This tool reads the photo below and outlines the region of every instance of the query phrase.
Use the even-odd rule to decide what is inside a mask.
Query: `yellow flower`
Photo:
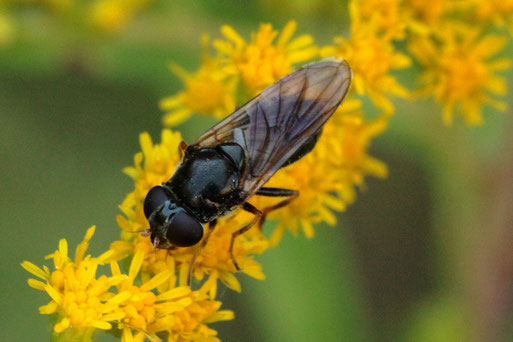
[[[500,111],[505,110],[505,103],[497,100],[492,95],[504,95],[506,91],[506,83],[504,78],[496,75],[497,71],[505,70],[511,66],[511,59],[490,59],[502,49],[506,43],[506,38],[492,35],[481,37],[478,30],[465,27],[457,27],[452,25],[443,27],[436,36],[418,38],[409,45],[409,49],[424,69],[420,79],[424,86],[423,93],[432,96],[443,105],[443,117],[446,124],[452,123],[454,114],[457,113],[463,116],[467,124],[476,125],[482,122],[481,108],[485,105],[489,105]]]
[[[235,98],[236,78],[229,78],[227,73],[223,72],[219,59],[212,58],[208,53],[208,39],[205,35],[202,40],[203,46],[202,63],[198,71],[192,74],[189,73],[177,65],[173,64],[170,69],[183,80],[185,90],[177,94],[163,99],[160,104],[160,107],[167,112],[163,119],[165,126],[175,126],[183,122],[195,113],[213,116],[218,119],[225,117],[235,109]]]
[[[405,25],[406,26],[401,7],[403,0],[351,0],[349,4],[351,16],[352,25],[368,25],[369,22],[373,22],[373,24],[376,28],[377,34],[381,34],[388,38],[397,39],[402,39],[404,36]]]
[[[232,27],[225,25],[220,30],[227,40],[214,40],[214,46],[217,50],[225,66],[224,68],[226,72],[241,79],[246,92],[251,97],[257,94],[266,87],[287,74],[293,71],[293,64],[302,63],[316,56],[318,51],[313,42],[312,35],[302,35],[291,40],[296,28],[296,23],[290,20],[280,34],[272,28],[272,24],[262,24],[257,32],[252,33],[250,42],[245,41]]]
[[[438,22],[442,15],[447,11],[450,4],[452,0],[436,0],[427,2],[422,0],[406,0],[404,3],[405,8],[409,11],[411,15],[416,21],[421,23],[425,25],[429,25]]]
[[[402,16],[405,23],[411,34],[425,36],[439,29],[442,24],[450,22],[463,21],[468,23],[471,17],[471,12],[474,0],[435,0],[431,1],[415,0],[405,0],[403,3]],[[482,22],[475,23],[481,27]]]
[[[142,151],[134,155],[134,167],[126,167],[123,171],[133,179],[135,184],[135,190],[126,196],[120,208],[127,218],[118,215],[118,223],[124,232],[123,238],[128,239],[134,236],[134,234],[148,228],[148,224],[143,209],[142,204],[147,194],[152,187],[160,184],[168,180],[174,172],[175,168],[180,160],[179,151],[179,145],[182,140],[180,133],[169,130],[163,130],[161,144],[154,145],[148,132],[140,134],[140,143]]]
[[[51,298],[50,304],[40,307],[41,314],[58,314],[58,322],[54,326],[54,331],[59,334],[61,340],[72,340],[80,337],[86,340],[90,339],[95,329],[112,330],[115,322],[122,331],[122,341],[142,341],[146,336],[154,340],[159,340],[157,336],[164,336],[171,340],[189,341],[194,340],[206,340],[217,341],[216,331],[209,328],[205,324],[221,320],[233,319],[233,311],[218,311],[222,303],[209,299],[208,294],[216,284],[208,280],[198,291],[193,291],[187,286],[175,287],[174,272],[166,269],[151,277],[141,277],[140,271],[145,259],[145,251],[139,248],[133,256],[128,273],[123,275],[116,261],[110,261],[111,277],[103,275],[96,279],[97,268],[109,261],[115,253],[111,249],[97,258],[85,254],[95,229],[94,225],[88,230],[84,239],[77,248],[74,260],[69,259],[67,241],[63,238],[59,243],[59,249],[47,257],[53,259],[55,269],[52,273],[46,266],[42,269],[27,261],[22,262],[22,267],[42,280],[29,279],[28,284],[32,287],[46,292]],[[168,284],[165,291],[157,291],[164,283]]]
[[[372,25],[359,24],[356,20],[351,27],[351,39],[347,40],[342,37],[334,37],[336,45],[323,47],[321,51],[321,56],[336,56],[344,58],[351,67],[353,74],[353,81],[352,85],[356,92],[361,96],[367,93],[376,106],[383,109],[388,113],[393,113],[394,107],[386,95],[390,94],[402,97],[407,97],[408,91],[389,73],[395,69],[402,69],[410,66],[410,60],[407,56],[396,51],[390,38],[380,34],[377,31],[376,22]]]
[[[273,246],[279,241],[285,229],[290,229],[295,235],[300,227],[308,238],[314,235],[314,224],[322,221],[334,226],[336,219],[333,211],[343,211],[355,198],[355,187],[363,185],[364,177],[369,175],[380,177],[385,177],[387,173],[386,165],[366,154],[372,138],[382,133],[386,129],[387,116],[383,115],[379,118],[369,122],[365,122],[357,101],[348,99],[347,106],[343,105],[326,124],[321,137],[314,150],[297,162],[280,170],[277,174],[273,176],[266,186],[300,190],[300,195],[288,205],[270,213],[269,218],[280,220],[271,238]],[[251,200],[259,209],[275,204],[277,200],[256,196]]]
[[[132,19],[134,15],[148,4],[150,0],[97,0],[90,5],[89,21],[93,27],[103,32],[110,33],[118,32],[125,28]]]
[[[350,115],[341,113],[334,116],[331,123],[326,128],[327,132],[331,131],[331,135],[333,142],[332,146],[340,151],[338,157],[332,159],[336,169],[340,171],[341,182],[341,186],[339,190],[340,197],[348,203],[352,203],[355,199],[355,187],[360,187],[364,185],[364,177],[371,176],[382,178],[386,177],[388,173],[386,165],[382,162],[367,154],[367,152],[373,139],[381,134],[386,130],[388,123],[388,117],[385,113],[375,119],[369,120],[365,120],[361,111]]]
[[[118,224],[123,229],[122,239],[134,241],[116,241],[112,245],[113,258],[120,259],[143,250],[145,256],[141,273],[143,278],[147,278],[166,270],[174,274],[175,270],[180,274],[179,280],[181,285],[186,285],[191,260],[199,244],[192,247],[169,250],[159,249],[154,251],[149,237],[144,237],[133,234],[149,227],[143,209],[144,199],[149,190],[155,185],[159,185],[168,180],[173,173],[179,161],[178,146],[181,140],[180,135],[169,130],[163,130],[161,144],[153,144],[150,137],[147,133],[141,134],[140,138],[142,153],[137,153],[134,159],[134,167],[125,168],[124,172],[131,176],[135,183],[135,189],[132,193],[128,194],[120,207],[125,216],[118,216]],[[235,269],[229,253],[229,247],[231,239],[231,233],[241,228],[249,221],[250,217],[244,213],[237,212],[235,217],[220,220],[195,263],[194,278],[201,282],[206,274],[214,282],[218,279],[234,290],[240,291],[240,284],[234,276]],[[257,229],[253,229],[235,240],[234,254],[244,273],[259,280],[264,278],[260,265],[254,261],[252,255],[262,253],[268,246],[268,241]],[[174,286],[175,278],[171,278],[172,282],[159,288],[161,290]],[[216,287],[211,287],[209,291],[211,298],[215,297]]]
[[[113,286],[120,283],[125,277],[120,275],[109,277],[103,275],[96,279],[96,272],[98,265],[102,263],[103,259],[93,258],[89,255],[85,256],[89,241],[94,233],[95,227],[89,228],[83,241],[77,248],[74,260],[69,258],[67,241],[63,238],[59,243],[59,249],[47,257],[53,259],[55,271],[51,272],[46,266],[42,269],[27,261],[22,262],[22,267],[42,280],[29,279],[28,284],[33,288],[44,291],[51,297],[50,303],[39,308],[41,314],[49,314],[58,313],[59,320],[54,327],[54,332],[60,333],[69,328],[79,330],[83,333],[95,328],[106,330],[112,329],[110,321],[119,317],[117,305],[107,305],[108,300],[114,295],[108,291]]]
[[[127,279],[117,285],[118,293],[109,303],[118,305],[120,314],[119,327],[122,331],[122,341],[129,341],[134,339],[133,333],[135,330],[135,339],[147,336],[155,340],[164,333],[169,340],[184,341],[207,339],[215,340],[216,331],[208,328],[205,323],[233,319],[233,311],[217,311],[222,304],[217,301],[209,300],[206,294],[213,283],[208,281],[199,291],[193,291],[187,286],[176,287],[172,286],[169,290],[157,294],[153,291],[158,288],[172,277],[174,272],[163,270],[150,279],[142,277],[142,286],[138,286],[133,283],[141,271],[145,257],[145,250],[137,249],[132,259]],[[116,262],[111,262],[111,271],[114,276],[122,275]]]
[[[476,4],[475,13],[479,22],[490,22],[499,26],[507,26],[510,30],[510,31],[513,36],[513,0],[475,0]]]

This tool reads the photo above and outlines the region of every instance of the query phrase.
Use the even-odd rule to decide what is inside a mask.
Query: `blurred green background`
[[[317,227],[315,239],[286,235],[280,246],[260,257],[267,279],[261,282],[241,275],[242,295],[221,288],[219,297],[225,309],[235,310],[236,320],[214,324],[222,341],[513,341],[512,307],[513,275],[513,112],[502,114],[485,111],[485,125],[471,129],[458,122],[450,128],[443,125],[439,107],[431,101],[418,102],[396,102],[397,110],[388,130],[374,141],[370,153],[387,163],[390,176],[385,180],[368,179],[355,204],[339,216],[338,227]],[[12,40],[0,46],[0,82],[1,230],[1,257],[0,300],[2,313],[0,341],[43,341],[48,339],[48,318],[39,314],[37,308],[49,301],[46,295],[27,286],[28,273],[18,265],[25,259],[41,266],[44,256],[56,250],[59,239],[66,238],[73,250],[91,224],[98,227],[89,251],[94,255],[103,252],[120,233],[115,221],[117,206],[132,188],[132,182],[120,169],[133,163],[133,154],[139,150],[138,134],[147,130],[157,142],[162,128],[158,100],[181,89],[181,82],[166,69],[171,60],[193,71],[199,64],[200,36],[203,32],[217,38],[221,24],[230,24],[246,37],[262,22],[270,22],[280,30],[290,18],[298,20],[298,34],[311,33],[319,45],[329,44],[333,36],[348,32],[347,3],[336,1],[183,1],[155,2],[139,13],[120,34],[102,35],[75,26],[72,18],[61,18],[36,6],[18,7],[5,15],[13,24]],[[179,127],[188,142],[214,122],[195,118]],[[509,70],[508,81],[511,89],[513,73]],[[505,97],[512,109],[512,95]],[[99,341],[115,340],[104,335]],[[511,43],[506,55],[512,54]],[[412,81],[408,74],[403,81]]]

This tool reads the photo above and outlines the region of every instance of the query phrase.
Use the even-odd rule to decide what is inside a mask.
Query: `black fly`
[[[232,234],[230,251],[236,270],[240,269],[233,255],[233,243],[235,238],[248,230],[259,221],[260,225],[268,212],[286,205],[300,194],[298,190],[262,187],[277,170],[298,160],[313,149],[322,131],[323,126],[340,104],[348,91],[352,76],[350,68],[344,60],[331,57],[308,65],[282,78],[268,87],[263,92],[207,131],[188,147],[183,141],[179,146],[184,156],[172,177],[161,185],[153,187],[147,195],[144,204],[144,212],[151,227],[142,233],[150,236],[154,247],[167,249],[197,245],[206,233],[202,224],[209,223],[209,229],[201,247],[205,245],[209,234],[214,228],[217,218],[239,207],[255,215],[253,221]],[[247,202],[254,195],[287,198],[271,207],[260,210]],[[199,248],[191,262],[189,273],[190,278],[195,259],[201,248]]]

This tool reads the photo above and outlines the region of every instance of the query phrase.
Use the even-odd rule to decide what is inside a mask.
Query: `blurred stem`
[[[493,186],[483,200],[485,210],[479,221],[481,226],[474,239],[475,239],[474,262],[475,268],[473,274],[471,294],[474,299],[475,310],[477,317],[479,337],[480,341],[510,341],[511,336],[507,337],[507,327],[510,322],[513,303],[513,258],[513,204],[513,141],[510,137],[503,149],[503,158],[498,163],[497,167],[490,168],[484,178],[485,183]],[[510,120],[510,130],[513,129],[513,121]]]
[[[91,342],[95,340],[94,335],[96,329],[93,327],[89,327],[85,328],[69,328],[65,330],[59,334],[54,333],[51,338],[51,342]]]

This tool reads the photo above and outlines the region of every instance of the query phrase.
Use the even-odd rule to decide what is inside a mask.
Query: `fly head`
[[[144,213],[150,225],[149,233],[151,234],[151,240],[155,248],[160,248],[169,249],[174,246],[183,247],[187,247],[195,245],[202,239],[204,232],[204,228],[197,218],[186,211],[187,210],[177,204],[171,192],[163,186],[154,186],[148,193],[145,199],[144,206]]]

